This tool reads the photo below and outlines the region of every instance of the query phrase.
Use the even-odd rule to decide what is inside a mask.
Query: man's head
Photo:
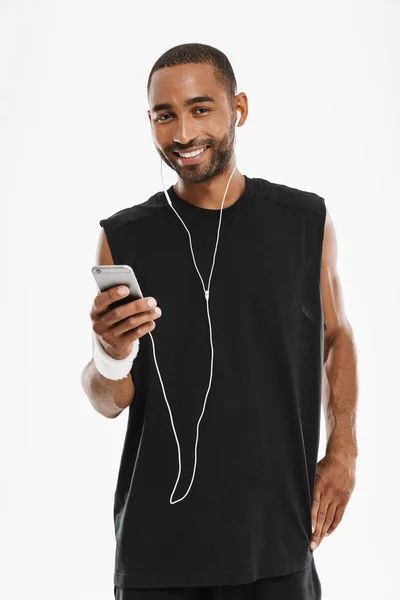
[[[232,168],[235,164],[234,153],[236,110],[240,111],[242,125],[247,117],[247,96],[243,93],[236,95],[236,79],[229,60],[221,51],[208,45],[193,43],[173,47],[161,56],[154,65],[149,76],[147,90],[149,109],[148,113],[155,147],[164,162],[177,172],[182,180],[189,183],[198,183],[207,180]],[[187,162],[178,156],[177,151],[185,152],[204,147],[208,148],[193,162]]]

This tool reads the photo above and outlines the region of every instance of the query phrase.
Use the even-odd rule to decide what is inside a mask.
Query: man
[[[312,552],[339,524],[355,484],[357,375],[355,346],[351,327],[346,317],[336,263],[336,244],[334,228],[322,196],[239,173],[234,152],[236,114],[241,127],[249,114],[246,93],[236,94],[236,79],[227,57],[217,49],[203,44],[185,44],[169,49],[154,65],[148,80],[149,120],[154,143],[161,160],[178,173],[178,183],[146,200],[104,219],[95,264],[128,264],[133,268],[145,297],[116,308],[109,306],[119,298],[116,287],[96,296],[91,313],[94,332],[111,361],[127,360],[140,337],[140,348],[126,377],[115,381],[102,375],[93,360],[85,368],[82,380],[86,394],[100,414],[113,418],[129,406],[129,417],[115,495],[114,513],[116,541],[114,592],[118,600],[131,600],[145,594],[184,599],[203,593],[211,599],[237,595],[268,600],[321,599],[321,587]],[[328,442],[325,456],[317,465],[322,379],[323,370],[326,376],[325,410]],[[146,304],[149,297],[159,303],[162,313]],[[214,368],[211,388],[207,389],[210,366]]]

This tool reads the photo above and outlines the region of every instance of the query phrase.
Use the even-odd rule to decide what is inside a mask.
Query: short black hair
[[[155,72],[163,68],[168,67],[191,63],[208,64],[213,67],[216,79],[225,89],[229,102],[233,107],[233,101],[236,94],[237,84],[234,72],[230,62],[225,54],[218,49],[209,45],[198,43],[188,43],[175,46],[166,51],[154,64],[149,75],[147,86],[147,96],[149,96],[152,76]]]

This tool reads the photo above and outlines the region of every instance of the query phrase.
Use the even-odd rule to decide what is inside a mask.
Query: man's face
[[[175,171],[183,181],[190,183],[198,183],[225,172],[234,151],[235,131],[235,116],[225,91],[215,78],[213,69],[210,65],[192,63],[161,69],[153,74],[149,96],[149,116],[155,146],[163,161]],[[208,146],[198,157],[186,160],[178,155],[177,151],[183,152],[202,148]],[[204,98],[186,106],[184,103],[195,98]],[[206,101],[205,96],[213,99]],[[171,106],[156,106],[163,104]]]

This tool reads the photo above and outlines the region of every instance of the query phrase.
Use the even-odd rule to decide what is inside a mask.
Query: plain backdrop
[[[147,113],[146,81],[152,65],[164,51],[180,43],[201,42],[216,46],[229,57],[237,78],[239,92],[247,92],[250,112],[244,127],[237,129],[236,153],[240,172],[323,195],[337,231],[338,263],[348,318],[354,329],[359,363],[358,459],[356,488],[339,527],[314,553],[325,600],[399,599],[399,542],[398,485],[399,439],[399,202],[400,10],[398,1],[366,0],[184,3],[75,0],[0,1],[0,17],[1,381],[0,597],[5,600],[112,600],[114,558],[113,497],[128,412],[111,421],[95,411],[81,388],[81,372],[92,356],[89,310],[97,290],[91,271],[100,230],[98,221],[123,208],[144,201],[162,188],[158,155],[153,144]],[[176,182],[175,173],[163,165],[166,187]],[[323,457],[326,443],[323,417],[319,458]]]

